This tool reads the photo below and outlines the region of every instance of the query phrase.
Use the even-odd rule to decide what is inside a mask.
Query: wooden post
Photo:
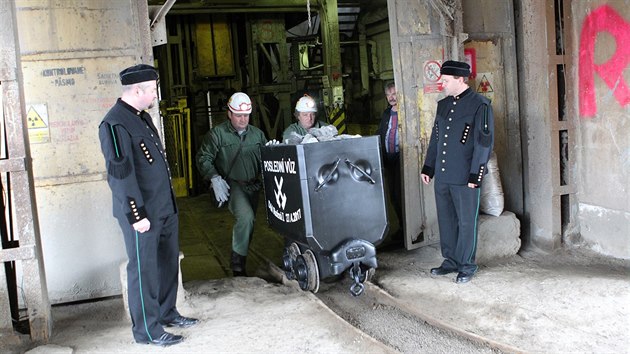
[[[34,191],[29,141],[25,121],[24,97],[21,80],[20,56],[17,33],[15,0],[0,2],[0,45],[3,49],[0,53],[0,84],[6,131],[6,138],[7,158],[0,159],[0,173],[7,175],[9,202],[12,206],[11,212],[12,228],[20,247],[0,250],[0,262],[15,261],[22,261],[23,277],[23,291],[28,309],[31,338],[35,341],[47,340],[51,333],[52,325],[50,312],[51,312],[43,261]]]

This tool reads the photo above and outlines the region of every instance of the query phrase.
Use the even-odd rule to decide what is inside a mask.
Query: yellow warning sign
[[[37,111],[31,106],[27,114],[28,129],[47,128],[47,126]]]
[[[31,144],[36,143],[46,143],[50,142],[50,135],[47,105],[39,102],[38,104],[31,104],[27,106],[27,125],[29,136],[29,141]]]

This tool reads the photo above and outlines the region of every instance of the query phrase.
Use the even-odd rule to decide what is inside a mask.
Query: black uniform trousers
[[[136,341],[144,342],[159,338],[164,332],[163,325],[172,321],[179,315],[176,306],[179,270],[178,219],[178,214],[172,214],[164,218],[156,220],[151,220],[151,226],[149,231],[142,233],[136,232],[125,217],[118,220],[123,232],[128,257],[127,272],[128,300],[129,309],[132,321],[132,332]]]
[[[476,272],[477,266],[475,262],[477,242],[477,229],[480,188],[470,188],[466,185],[443,184],[436,181],[434,187],[440,236],[441,251],[444,258],[442,267],[447,269],[470,273]]]

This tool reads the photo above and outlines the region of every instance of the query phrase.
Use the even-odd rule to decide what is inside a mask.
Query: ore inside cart
[[[383,182],[383,175],[378,136],[369,136],[296,145],[279,144],[262,147],[263,177],[267,218],[270,227],[285,237],[286,243],[283,258],[283,267],[288,278],[297,280],[302,290],[318,292],[320,281],[334,281],[347,271],[353,280],[350,292],[357,297],[364,291],[363,283],[373,275],[377,264],[375,247],[383,241],[388,228]]]

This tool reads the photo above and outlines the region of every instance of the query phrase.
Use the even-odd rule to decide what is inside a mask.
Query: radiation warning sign
[[[31,104],[27,106],[27,125],[29,136],[29,140],[31,144],[38,143],[46,143],[50,142],[50,134],[47,108],[46,104]]]
[[[28,111],[27,116],[28,128],[30,129],[47,128],[47,124],[42,119],[40,114],[31,106]]]
[[[494,100],[494,88],[493,86],[495,82],[492,73],[487,72],[485,73],[477,73],[477,76],[475,80],[471,80],[471,87],[475,87],[475,91],[479,94],[484,96],[490,100]]]
[[[487,93],[494,92],[492,85],[488,77],[488,74],[483,74],[479,83],[477,90],[478,93]]]

